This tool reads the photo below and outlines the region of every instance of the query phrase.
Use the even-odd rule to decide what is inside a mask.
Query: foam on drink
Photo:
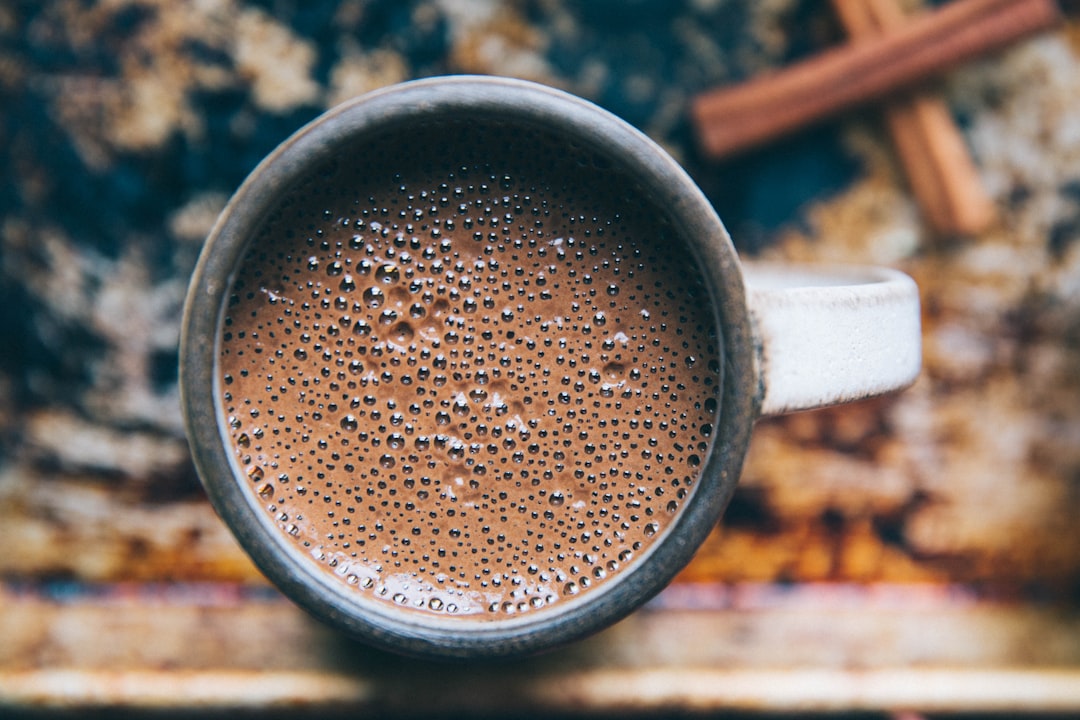
[[[291,543],[360,596],[425,613],[492,618],[541,610],[602,587],[639,559],[672,522],[693,489],[707,450],[717,406],[719,358],[709,299],[692,257],[680,246],[662,213],[617,181],[610,163],[548,139],[541,130],[523,132],[481,122],[463,122],[452,132],[444,128],[356,147],[290,190],[251,246],[231,289],[220,347],[221,401],[242,480]]]

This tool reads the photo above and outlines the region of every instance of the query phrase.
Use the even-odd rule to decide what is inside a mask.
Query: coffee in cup
[[[280,533],[363,602],[387,603],[417,612],[482,617],[536,612],[602,587],[647,552],[693,491],[708,447],[718,399],[719,344],[706,288],[693,256],[665,221],[665,212],[588,150],[568,148],[541,128],[513,129],[480,119],[388,141],[379,137],[346,150],[291,189],[255,236],[231,286],[220,348],[221,409],[227,415],[229,442],[248,482],[244,485]]]
[[[193,456],[211,501],[255,563],[295,602],[348,635],[396,652],[443,659],[503,656],[548,649],[592,633],[633,611],[669,582],[710,532],[734,490],[754,422],[761,414],[805,409],[898,389],[913,381],[920,365],[918,292],[910,278],[885,268],[773,268],[746,273],[715,210],[678,164],[639,131],[584,100],[536,84],[501,78],[456,77],[421,80],[378,91],[332,110],[296,133],[262,162],[229,201],[200,256],[186,301],[180,355],[183,408]]]

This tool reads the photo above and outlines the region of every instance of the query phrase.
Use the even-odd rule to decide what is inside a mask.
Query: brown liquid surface
[[[357,148],[292,192],[256,239],[232,288],[221,346],[221,391],[233,448],[253,495],[300,550],[360,596],[429,613],[491,618],[536,611],[603,587],[639,559],[670,524],[691,492],[706,456],[716,410],[718,359],[709,301],[693,262],[643,199],[619,194],[612,171],[594,159],[584,161],[537,134],[468,125],[447,134]]]

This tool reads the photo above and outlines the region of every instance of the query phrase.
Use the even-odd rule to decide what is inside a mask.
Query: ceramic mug
[[[189,289],[182,326],[180,379],[187,431],[198,472],[214,506],[260,569],[286,594],[317,617],[353,637],[385,649],[425,657],[446,658],[503,656],[540,650],[567,643],[606,626],[628,614],[665,586],[690,558],[718,520],[735,487],[754,422],[762,415],[809,409],[900,389],[914,381],[920,366],[920,328],[917,289],[910,277],[884,268],[819,268],[743,265],[714,209],[680,166],[647,137],[624,122],[587,101],[541,85],[510,79],[483,77],[447,77],[410,82],[371,93],[333,109],[297,132],[261,163],[237,191],[216,224],[202,252]],[[539,475],[523,484],[528,470],[501,470],[483,478],[485,482],[504,482],[518,489],[520,503],[505,501],[502,511],[511,506],[541,525],[514,525],[501,533],[497,520],[474,526],[473,540],[448,543],[425,535],[455,532],[442,518],[413,529],[414,545],[383,525],[428,506],[433,517],[454,507],[476,514],[485,506],[479,498],[495,498],[472,475],[466,487],[461,476],[455,479],[462,489],[477,485],[475,501],[459,500],[451,480],[437,475],[451,466],[426,454],[433,477],[419,478],[443,489],[439,501],[414,485],[424,470],[412,467],[411,460],[423,460],[419,455],[401,456],[395,470],[388,470],[392,457],[380,468],[373,454],[364,462],[347,462],[341,471],[340,453],[359,455],[357,417],[331,403],[329,390],[317,406],[307,393],[321,381],[314,369],[291,387],[278,376],[266,383],[265,390],[279,403],[278,390],[289,395],[290,410],[265,423],[266,411],[256,424],[233,406],[240,404],[238,386],[250,387],[233,377],[232,363],[237,363],[238,335],[259,333],[237,329],[244,317],[286,305],[283,295],[270,281],[246,280],[245,267],[268,239],[267,223],[296,205],[298,197],[318,196],[320,177],[329,177],[327,168],[364,162],[364,156],[379,156],[379,162],[353,176],[364,182],[386,169],[395,184],[401,176],[382,167],[399,153],[421,155],[417,163],[425,166],[424,154],[437,155],[476,132],[484,133],[488,123],[500,143],[531,142],[534,135],[543,135],[545,145],[535,152],[553,162],[580,157],[581,173],[604,186],[596,197],[631,198],[632,204],[647,206],[671,244],[654,257],[683,256],[700,279],[698,298],[681,306],[698,305],[709,326],[707,335],[718,359],[702,381],[714,391],[715,405],[703,404],[710,413],[707,440],[681,437],[673,428],[668,434],[679,452],[693,439],[704,450],[703,457],[693,456],[696,475],[654,486],[650,473],[671,475],[671,460],[637,467],[634,481],[631,470],[612,469],[607,477],[615,490],[632,497],[636,490],[662,513],[661,491],[670,515],[656,539],[643,540],[659,526],[651,524],[652,505],[642,511],[631,497],[609,514],[609,508],[580,501],[571,520],[591,517],[595,532],[589,546],[603,555],[598,561],[589,550],[569,552],[558,541],[534,548],[544,557],[539,568],[527,559],[539,527],[556,528],[563,520],[546,510],[541,513],[527,502],[561,504],[564,494],[540,485]],[[346,372],[345,354],[358,353],[349,366],[371,365],[376,350],[360,346],[383,333],[377,352],[383,357],[383,379],[391,377],[384,357],[394,355],[402,373],[412,365],[422,373],[429,358],[442,358],[443,338],[433,338],[434,356],[423,330],[388,339],[371,314],[372,326],[358,318],[364,313],[378,311],[361,302],[352,276],[360,277],[364,254],[382,257],[384,278],[404,284],[405,275],[415,277],[411,287],[418,295],[405,297],[400,308],[415,307],[416,316],[428,310],[426,322],[439,313],[435,289],[461,304],[461,293],[440,279],[422,303],[424,281],[434,268],[466,286],[460,277],[470,269],[459,261],[456,274],[442,265],[437,235],[462,226],[449,223],[430,225],[422,206],[409,214],[402,210],[396,236],[388,235],[389,224],[372,222],[368,210],[342,219],[327,209],[325,229],[318,220],[303,219],[294,242],[308,245],[295,253],[299,259],[314,247],[311,257],[280,272],[312,296],[285,310],[290,323],[278,322],[279,330],[292,322],[298,335],[310,339],[311,323],[327,342],[314,347],[328,358],[322,370],[323,386],[343,390],[341,403],[348,401],[348,387],[356,388],[355,413],[364,413],[360,385],[379,384],[377,372],[351,380]],[[453,446],[457,439],[423,428],[424,419],[438,416],[437,389],[414,388],[433,408],[426,416],[419,400],[410,404],[418,414],[404,423],[402,435],[387,426],[391,443],[427,445],[431,436]],[[462,200],[461,213],[491,211],[491,205],[504,201],[507,221],[489,220],[489,239],[501,249],[514,246],[511,230],[524,233],[525,224],[513,225],[510,189],[501,200],[499,187],[470,205]],[[319,449],[304,450],[307,464],[282,473],[277,485],[269,476],[297,457],[296,447],[308,441],[309,427],[328,428],[331,444],[319,440]],[[377,522],[369,513],[379,508],[373,501],[348,518],[346,527],[338,526],[338,518],[357,509],[346,506],[365,492],[370,496],[386,492],[381,507],[397,506],[406,495],[410,498],[396,515],[380,515]],[[467,571],[444,562],[439,573],[418,577],[427,562],[438,564],[435,550],[417,556],[414,548],[427,542],[442,556],[449,545],[455,555],[471,556]],[[522,458],[497,458],[493,442],[490,461],[462,459],[462,473],[480,473],[484,467],[511,467]],[[518,413],[504,432],[545,432],[540,410],[536,414]],[[318,530],[301,528],[297,516],[321,511],[307,490],[318,496],[322,491],[326,509],[336,505],[339,514],[320,515]],[[493,546],[518,563],[490,574],[484,564]],[[242,374],[265,372],[252,353],[262,352],[261,340],[247,344]],[[400,188],[388,189],[416,204],[431,203],[431,217],[439,210],[434,197],[408,191],[403,180]],[[476,413],[492,412],[473,422],[478,434],[490,433],[488,418],[500,424],[499,409],[491,410],[490,399]],[[568,439],[570,458],[557,465],[561,469],[578,460],[578,478],[581,458],[596,449]],[[332,247],[326,237],[347,224],[358,254],[352,255],[341,239]],[[278,363],[290,362],[288,371],[302,376],[308,366],[284,356],[281,348],[300,341],[289,339],[277,350]],[[317,471],[320,478],[339,478],[333,492],[296,476]],[[525,296],[524,279],[502,283],[504,294]],[[360,330],[361,324],[376,331],[365,338],[342,339],[342,329]],[[464,310],[443,307],[446,327],[462,320]],[[526,374],[505,355],[506,377],[524,379]],[[359,527],[370,533],[373,560],[355,549],[365,543]],[[439,403],[470,410],[462,392],[455,401],[444,393]],[[598,479],[592,473],[571,490],[583,496]],[[625,386],[629,408],[638,409],[644,395]],[[543,375],[556,361],[550,357],[529,363]],[[477,280],[495,260],[477,254]],[[320,301],[326,313],[335,313],[332,302],[345,314],[317,322]],[[479,452],[484,444],[460,442],[460,453]],[[559,253],[563,237],[544,236],[553,253]],[[580,272],[563,269],[564,282],[583,282]],[[293,262],[291,249],[262,252],[287,258],[278,263]],[[383,399],[371,394],[370,421]],[[534,215],[551,209],[532,197]],[[532,270],[520,276],[534,280],[529,293],[539,284],[539,276]],[[513,346],[527,354],[526,347],[504,339],[500,347]],[[586,387],[585,360],[581,366],[579,389]],[[572,528],[568,546],[583,542]],[[471,376],[475,382],[487,381],[487,370]],[[348,265],[339,288],[336,283],[343,268],[337,258]],[[268,449],[271,435],[278,435],[276,450]],[[489,187],[483,182],[468,186],[476,192]],[[337,351],[346,353],[331,361],[335,336]],[[702,411],[701,401],[690,402],[691,411]],[[387,399],[391,411],[406,407]],[[600,389],[590,402],[599,407]],[[494,142],[486,135],[476,147]],[[555,561],[570,552],[565,566]],[[456,361],[464,368],[468,351]],[[592,497],[611,498],[593,489]],[[681,335],[681,326],[665,330]],[[308,351],[297,345],[297,358]],[[616,557],[620,542],[628,547]],[[292,229],[278,233],[283,237],[294,234]],[[579,284],[582,297],[592,297]],[[568,431],[574,426],[569,421],[561,427]],[[280,439],[292,431],[296,438]],[[425,228],[423,237],[411,234]],[[645,357],[643,367],[654,361]],[[524,213],[519,203],[514,212]]]

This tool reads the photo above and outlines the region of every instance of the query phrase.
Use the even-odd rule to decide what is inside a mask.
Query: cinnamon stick
[[[1055,25],[1060,19],[1060,12],[1054,0],[955,0],[936,10],[918,15],[874,42],[851,42],[789,68],[734,87],[709,91],[696,98],[691,109],[704,150],[714,157],[721,157],[759,144],[820,119],[907,86],[973,58]]]
[[[943,235],[971,235],[979,233],[995,221],[995,209],[980,180],[963,138],[943,100],[927,91],[913,91],[886,102],[884,109],[884,117],[900,162],[926,222],[937,233]],[[896,0],[833,0],[833,6],[844,28],[854,41],[876,41],[884,33],[896,30],[904,24],[905,17]]]

